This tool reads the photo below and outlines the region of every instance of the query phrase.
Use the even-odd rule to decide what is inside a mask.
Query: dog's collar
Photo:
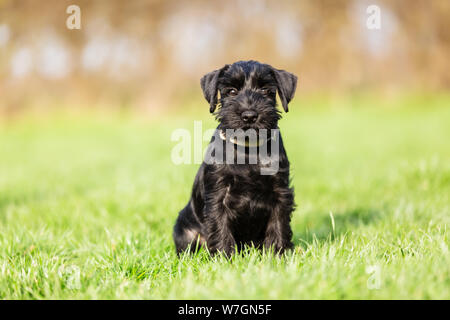
[[[227,141],[227,140],[236,145],[242,146],[245,147],[259,147],[261,146],[268,141],[275,139],[275,136],[270,135],[266,140],[261,139],[260,140],[258,136],[258,139],[256,143],[252,141],[245,139],[245,142],[240,140],[235,137],[231,137],[230,139],[227,139],[225,134],[223,130],[219,130],[219,135],[222,140]]]

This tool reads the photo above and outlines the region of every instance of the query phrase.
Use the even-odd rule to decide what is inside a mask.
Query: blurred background
[[[436,92],[450,89],[450,0],[414,1],[403,0],[385,1],[346,0],[318,1],[234,0],[230,1],[106,0],[89,1],[85,0],[0,0],[0,114],[6,117],[28,109],[77,108],[104,108],[133,109],[154,112],[175,109],[188,99],[195,101],[200,98],[199,79],[203,74],[237,60],[255,59],[295,73],[301,78],[297,95],[321,92],[346,94],[375,91],[381,96],[407,91]],[[66,28],[67,6],[77,4],[81,10],[81,30]],[[369,15],[365,10],[373,3],[381,8],[381,28],[369,30],[365,24]]]

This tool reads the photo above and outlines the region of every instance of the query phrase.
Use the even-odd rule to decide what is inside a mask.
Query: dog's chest
[[[263,237],[276,200],[274,193],[274,178],[271,176],[248,177],[238,176],[234,176],[232,182],[228,185],[227,190],[223,199],[223,203],[229,216],[230,227],[235,240],[244,243],[251,242],[258,243]]]
[[[222,203],[229,209],[236,218],[243,217],[249,218],[253,216],[261,217],[271,212],[275,198],[275,194],[274,189],[276,180],[274,176],[250,175],[234,175],[229,179],[230,183],[229,183]]]

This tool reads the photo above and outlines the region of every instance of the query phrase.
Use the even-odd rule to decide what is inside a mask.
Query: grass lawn
[[[178,212],[188,200],[197,164],[176,166],[171,161],[171,149],[176,143],[170,140],[171,131],[182,127],[193,131],[193,121],[203,119],[203,130],[214,126],[206,101],[197,102],[205,108],[186,112],[184,117],[165,115],[155,120],[145,120],[129,115],[118,115],[105,118],[89,115],[63,116],[59,115],[38,119],[25,116],[11,123],[0,122],[0,298],[5,299],[216,299],[356,299],[375,298],[450,299],[450,264],[448,223],[450,219],[450,99],[447,95],[419,99],[406,97],[390,105],[377,106],[377,99],[342,99],[337,102],[319,99],[304,101],[299,97],[279,124],[292,166],[292,182],[295,188],[297,207],[292,220],[296,249],[282,258],[250,250],[232,258],[231,262],[219,256],[210,259],[204,251],[195,256],[176,257],[171,236],[173,225]]]

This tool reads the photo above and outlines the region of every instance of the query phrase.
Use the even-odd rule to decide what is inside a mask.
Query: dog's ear
[[[283,108],[288,113],[288,105],[294,96],[296,90],[297,82],[297,77],[293,74],[286,71],[273,68],[274,74],[276,79],[278,91]]]
[[[217,85],[219,76],[225,69],[229,67],[229,65],[225,65],[223,68],[213,71],[207,74],[202,77],[200,82],[203,93],[205,98],[210,105],[210,111],[212,114],[215,110],[217,105],[217,96],[218,90]]]

